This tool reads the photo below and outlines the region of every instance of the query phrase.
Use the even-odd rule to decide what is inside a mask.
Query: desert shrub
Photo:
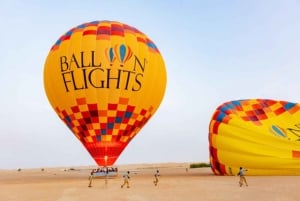
[[[210,167],[210,164],[208,163],[201,162],[203,163],[194,163],[190,164],[190,168],[197,168]]]

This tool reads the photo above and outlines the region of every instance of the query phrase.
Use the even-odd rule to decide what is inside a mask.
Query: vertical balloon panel
[[[65,123],[84,146],[98,164],[102,166],[113,165],[119,156],[128,144],[156,112],[163,98],[167,80],[165,67],[163,59],[155,44],[144,34],[135,28],[119,22],[109,21],[94,21],[74,27],[65,34],[53,45],[46,60],[44,71],[44,86],[49,101],[61,120]]]

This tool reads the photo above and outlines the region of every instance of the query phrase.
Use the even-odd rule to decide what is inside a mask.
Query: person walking
[[[240,175],[240,179],[239,184],[241,188],[244,183],[245,183],[246,186],[248,186],[245,176],[245,172],[249,170],[242,168],[244,167],[240,167],[238,174],[239,177]]]
[[[154,179],[155,179],[153,182],[156,187],[159,181],[158,177],[160,176],[159,171],[158,169],[154,175]]]
[[[92,182],[94,175],[94,171],[91,171],[89,178],[89,183],[88,187],[92,187]]]
[[[128,170],[126,174],[125,172],[124,176],[123,174],[124,182],[121,186],[122,189],[126,184],[127,188],[130,188],[129,183],[130,175],[129,177],[130,172]]]

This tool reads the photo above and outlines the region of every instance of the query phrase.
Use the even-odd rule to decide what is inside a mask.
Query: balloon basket
[[[94,176],[94,178],[102,178],[113,177],[117,177],[118,175],[118,168],[116,167],[110,167],[107,166],[103,167],[98,167],[97,169],[93,169],[92,171]]]

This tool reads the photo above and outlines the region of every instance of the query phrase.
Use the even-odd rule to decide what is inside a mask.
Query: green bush
[[[190,168],[200,168],[207,167],[211,167],[209,163],[205,163],[201,162],[203,163],[196,163],[190,164]]]

